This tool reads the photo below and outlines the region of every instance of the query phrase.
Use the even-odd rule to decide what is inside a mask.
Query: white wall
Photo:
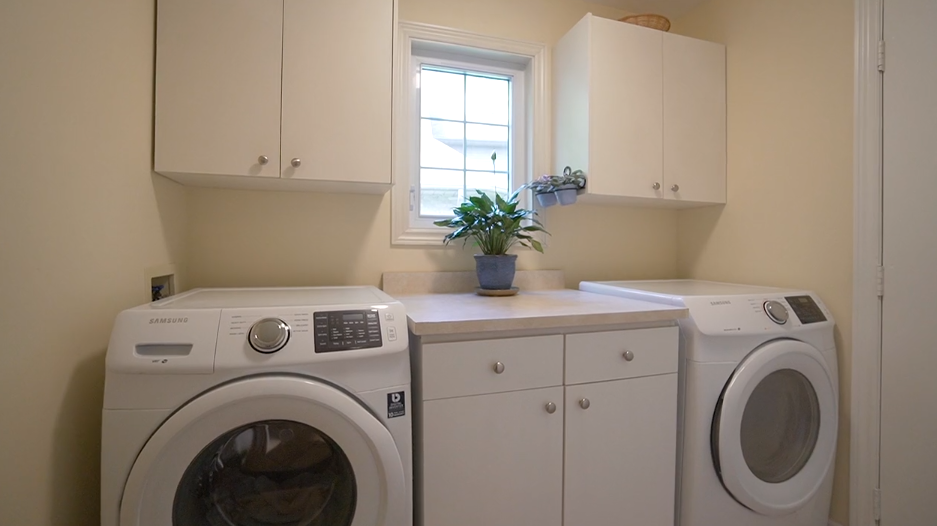
[[[727,44],[728,203],[725,207],[680,211],[678,222],[678,273],[683,277],[804,288],[816,291],[832,311],[837,323],[836,336],[840,360],[840,426],[832,518],[844,526],[848,522],[849,420],[852,297],[853,7],[852,0],[711,0],[675,22],[671,31]]]
[[[104,373],[103,358],[114,316],[123,308],[147,301],[143,268],[171,263],[184,264],[185,194],[179,186],[151,173],[152,84],[154,3],[150,0],[5,0],[0,3],[0,289],[0,334],[4,335],[0,375],[0,524],[12,526],[89,526],[99,524],[99,470],[100,420]]]
[[[193,189],[190,193],[190,279],[194,286],[361,284],[379,285],[382,271],[473,270],[472,247],[391,248],[390,243],[390,195],[382,197]],[[520,254],[518,264],[521,269],[565,269],[570,287],[585,279],[674,277],[676,273],[676,211],[577,206],[548,208],[545,218],[552,237],[544,255],[528,252]],[[459,28],[497,36],[553,44],[587,12],[616,19],[625,13],[605,6],[570,0],[472,0],[399,0],[399,19]]]

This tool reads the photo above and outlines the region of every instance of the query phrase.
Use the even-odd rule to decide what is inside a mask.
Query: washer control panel
[[[383,343],[380,316],[378,310],[351,310],[314,312],[315,352],[321,353],[381,347]]]
[[[788,296],[784,298],[802,324],[818,323],[827,321],[827,319],[818,305],[810,295],[800,295],[798,296]]]

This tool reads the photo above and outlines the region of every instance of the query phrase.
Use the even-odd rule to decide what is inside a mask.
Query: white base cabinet
[[[673,525],[675,504],[674,498],[675,482],[677,374],[654,376],[566,387],[565,469],[564,524],[572,526]]]
[[[539,389],[429,401],[424,403],[423,454],[423,512],[425,525],[560,526],[563,497],[563,387]],[[551,402],[555,408],[552,414],[545,409]]]
[[[677,405],[677,327],[425,344],[417,337],[411,336],[414,371],[414,387],[416,521],[417,526],[517,526],[596,526],[630,524],[645,526],[672,526],[674,517]]]

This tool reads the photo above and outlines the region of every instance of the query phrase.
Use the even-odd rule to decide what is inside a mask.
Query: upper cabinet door
[[[589,138],[590,163],[588,172],[590,192],[610,196],[647,197],[651,198],[659,196],[654,187],[662,172],[662,62],[662,32],[598,17],[591,17],[592,35],[589,56],[580,60],[589,60],[590,74],[589,116],[591,122]]]
[[[670,34],[664,34],[663,45],[664,184],[664,195],[669,199],[707,203],[726,203],[726,70],[725,49],[723,45]]]
[[[280,73],[283,10],[282,2],[265,0],[159,0],[157,18],[155,142],[155,171],[171,174],[189,173],[279,177]]]
[[[391,180],[391,131],[394,0],[285,0],[283,25],[282,152],[282,178],[389,184]]]

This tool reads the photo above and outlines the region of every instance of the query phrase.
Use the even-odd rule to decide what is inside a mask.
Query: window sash
[[[421,196],[420,172],[421,166],[420,145],[422,120],[419,89],[417,83],[423,68],[493,78],[509,78],[511,83],[510,106],[511,114],[509,128],[508,155],[510,176],[508,194],[516,191],[525,181],[527,169],[526,110],[526,90],[524,84],[524,72],[518,65],[485,60],[478,60],[453,54],[427,54],[414,52],[411,58],[409,95],[412,102],[410,110],[410,164],[408,185],[410,189],[409,227],[418,229],[435,228],[433,221],[452,216],[420,216]],[[483,172],[479,170],[470,170],[463,164],[463,187],[467,193],[465,185],[468,172]],[[454,120],[450,122],[474,124],[474,122]],[[526,195],[522,195],[522,206],[526,206]],[[486,125],[490,123],[476,123]]]

